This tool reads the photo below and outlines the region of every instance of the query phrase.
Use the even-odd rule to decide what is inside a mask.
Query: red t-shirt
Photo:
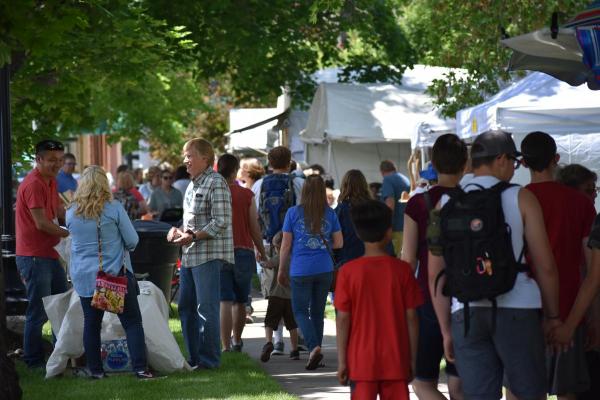
[[[250,233],[249,218],[249,210],[254,194],[252,191],[235,183],[229,185],[232,201],[232,220],[233,232],[234,248],[241,248],[253,250],[254,247]]]
[[[58,196],[56,178],[51,178],[47,183],[42,177],[38,169],[36,167],[32,172],[28,174],[18,188],[16,206],[15,224],[16,226],[16,255],[21,256],[34,256],[58,259],[59,255],[54,248],[60,241],[60,237],[51,235],[41,231],[36,228],[30,209],[37,208],[41,208],[45,210],[45,215],[51,222],[56,218],[60,200]]]
[[[411,356],[406,316],[406,310],[415,308],[422,304],[422,296],[409,264],[391,256],[381,256],[377,257],[361,257],[345,264],[339,271],[334,302],[337,309],[351,314],[351,322],[347,353],[349,379],[358,381],[381,380],[407,380],[409,376]]]
[[[410,198],[405,209],[405,214],[417,223],[418,229],[417,255],[418,267],[417,279],[425,302],[430,302],[431,299],[428,282],[428,251],[426,234],[429,212],[424,197],[424,193],[419,193]],[[434,186],[428,190],[431,203],[431,207],[434,208],[443,195],[448,192],[450,188],[439,186]]]
[[[581,284],[581,267],[584,261],[583,246],[583,239],[589,236],[596,213],[592,201],[584,194],[575,189],[556,182],[543,182],[528,185],[526,186],[537,198],[541,206],[548,236],[558,270],[559,276],[559,303],[560,317],[564,320],[568,315],[573,305]]]

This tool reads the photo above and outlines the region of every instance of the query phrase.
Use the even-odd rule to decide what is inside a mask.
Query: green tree
[[[465,69],[465,73],[449,73],[445,80],[436,80],[429,89],[436,99],[436,104],[441,106],[444,114],[453,117],[458,110],[481,102],[488,96],[496,93],[511,77],[506,68],[512,51],[503,47],[500,41],[504,35],[515,36],[550,25],[552,12],[558,11],[562,24],[589,5],[589,0],[521,0],[517,1],[485,0],[464,1],[460,0],[414,0],[406,1],[400,22],[418,56],[419,63]]]

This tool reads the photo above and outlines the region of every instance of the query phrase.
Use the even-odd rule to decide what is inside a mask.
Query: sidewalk
[[[322,349],[324,356],[323,362],[326,366],[313,371],[307,371],[304,367],[308,358],[308,353],[301,353],[301,361],[294,361],[289,359],[289,335],[284,328],[285,348],[286,355],[280,356],[274,356],[266,363],[260,362],[260,353],[265,342],[263,322],[267,306],[267,300],[260,298],[258,292],[254,292],[252,305],[254,309],[254,323],[246,325],[243,335],[244,351],[261,365],[265,371],[276,379],[286,391],[297,396],[301,399],[340,399],[349,400],[349,387],[340,386],[336,378],[337,364],[337,356],[335,334],[335,322],[325,318],[323,344]],[[447,397],[447,386],[441,383],[440,388]],[[409,386],[411,400],[417,399]]]

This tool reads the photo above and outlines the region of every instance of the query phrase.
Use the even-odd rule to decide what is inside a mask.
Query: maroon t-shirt
[[[235,183],[229,185],[232,201],[232,218],[233,234],[234,248],[239,248],[253,250],[254,246],[250,232],[249,209],[253,200],[254,192]]]
[[[564,320],[568,315],[574,303],[581,284],[581,266],[584,261],[583,246],[583,239],[589,236],[596,213],[592,202],[589,197],[575,189],[556,182],[543,182],[527,185],[526,188],[534,194],[541,205],[546,229],[557,267],[559,276],[559,303],[560,317]]]
[[[425,302],[431,302],[428,281],[428,252],[426,234],[429,212],[424,197],[424,193],[419,193],[410,198],[405,209],[405,213],[418,224],[418,233],[417,256],[418,266],[417,281],[420,287]],[[431,203],[431,207],[435,207],[438,202],[444,194],[452,189],[440,186],[434,186],[428,190]]]

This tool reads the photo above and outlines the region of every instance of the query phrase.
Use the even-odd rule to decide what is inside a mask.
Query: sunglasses
[[[515,170],[519,168],[522,163],[522,159],[520,159],[516,157],[511,155],[507,155],[507,158],[513,160],[513,165]]]

